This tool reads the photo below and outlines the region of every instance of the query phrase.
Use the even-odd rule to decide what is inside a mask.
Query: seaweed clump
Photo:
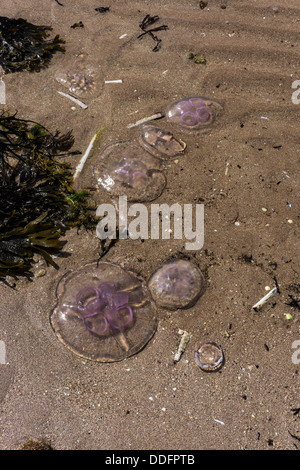
[[[37,440],[29,439],[22,445],[20,450],[54,450],[54,449],[51,444],[51,442],[44,439]]]
[[[51,253],[60,251],[64,243],[61,238],[70,227],[77,227],[94,228],[96,224],[96,219],[88,200],[89,191],[75,191],[72,186],[73,180],[71,165],[66,161],[59,158],[81,153],[69,151],[75,142],[71,132],[61,135],[57,130],[54,135],[41,125],[31,121],[19,119],[14,115],[3,113],[0,117],[0,198],[2,202],[0,206],[0,280],[9,275],[16,278],[20,275],[32,276],[31,270],[35,253],[41,254],[48,263],[55,265]]]
[[[41,26],[32,24],[21,18],[17,19],[12,19],[0,16],[0,64],[6,73],[11,73],[25,70],[38,72],[48,65],[53,55],[58,51],[64,52],[65,48],[61,45],[66,42],[57,35],[52,39],[49,39],[49,33],[53,28],[49,26]]]

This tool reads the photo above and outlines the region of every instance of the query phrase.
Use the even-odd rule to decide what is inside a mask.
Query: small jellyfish
[[[221,347],[214,342],[201,342],[200,344],[196,345],[195,350],[195,358],[198,365],[202,370],[210,372],[219,370],[222,366],[224,362],[224,356]]]
[[[196,131],[205,129],[211,126],[214,122],[216,117],[222,110],[222,106],[216,101],[202,97],[192,97],[183,100],[177,101],[168,108],[166,115],[168,120],[173,124],[180,127],[182,131]]]
[[[69,90],[73,94],[77,96],[82,96],[94,91],[96,86],[95,79],[95,74],[89,69],[84,69],[82,70],[71,70],[64,72],[58,72],[55,77],[57,81]]]
[[[59,340],[76,355],[99,362],[112,362],[122,360],[138,352],[146,345],[153,335],[156,329],[155,307],[145,283],[140,277],[130,271],[126,271],[117,264],[106,262],[91,262],[68,274],[62,278],[57,287],[57,304],[51,313],[50,320],[53,329]]]
[[[198,299],[202,294],[204,290],[204,278],[199,268],[193,263],[189,261],[180,259],[178,260],[172,260],[164,264],[153,273],[150,278],[148,284],[152,297],[158,306],[171,309],[186,308],[190,307],[195,304]]]
[[[118,142],[106,148],[102,154],[100,155],[94,168],[94,174],[96,178],[98,187],[103,188],[115,196],[127,196],[129,201],[150,201],[156,199],[162,192],[166,184],[166,179],[163,170],[162,163],[139,146],[129,142]]]
[[[173,135],[173,134],[150,124],[146,124],[141,127],[141,134],[139,142],[145,149],[153,155],[162,159],[169,159],[183,153],[186,147],[186,144],[180,140],[177,140]]]

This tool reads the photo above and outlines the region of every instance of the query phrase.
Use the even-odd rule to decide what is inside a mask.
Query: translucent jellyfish
[[[221,347],[214,342],[201,342],[200,344],[196,345],[195,350],[195,358],[198,365],[202,370],[207,371],[214,371],[219,370],[222,366],[224,362],[224,356]]]
[[[176,156],[183,153],[186,147],[185,143],[175,138],[172,133],[163,130],[153,125],[149,124],[144,124],[146,125],[141,126],[141,134],[139,142],[145,149],[153,155],[160,158],[164,159],[168,159]]]
[[[95,80],[95,74],[92,70],[88,69],[75,69],[76,70],[62,71],[58,72],[55,77],[57,81],[69,90],[73,94],[78,96],[82,96],[87,94],[95,90],[96,85]]]
[[[118,142],[106,148],[103,153],[99,157],[94,169],[94,174],[97,180],[98,187],[102,187],[113,195],[118,196],[127,196],[129,201],[150,201],[156,199],[162,192],[166,184],[166,180],[161,161],[151,155],[139,146],[130,142]]]
[[[124,270],[118,265],[107,262],[91,262],[68,274],[62,278],[57,287],[57,304],[51,313],[50,322],[59,340],[76,355],[92,360],[102,362],[109,362],[120,361],[140,351],[152,337],[156,329],[155,306],[144,281],[134,273]]]
[[[169,107],[166,114],[167,118],[171,123],[185,131],[196,131],[205,129],[211,126],[214,122],[216,117],[223,109],[221,105],[215,101],[204,97],[193,97],[178,101]]]
[[[172,309],[192,307],[204,291],[204,278],[199,268],[192,262],[185,260],[171,260],[160,267],[151,275],[148,284],[151,294],[156,304],[162,307]]]

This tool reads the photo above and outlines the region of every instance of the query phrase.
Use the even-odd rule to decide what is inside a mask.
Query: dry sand
[[[166,167],[167,187],[156,203],[205,203],[205,245],[200,251],[186,252],[182,241],[120,240],[104,258],[136,271],[146,279],[163,262],[171,257],[190,256],[206,274],[206,292],[193,308],[171,312],[159,308],[157,333],[141,352],[125,361],[111,364],[101,364],[76,357],[58,341],[49,324],[50,309],[55,305],[55,287],[63,274],[98,256],[98,244],[94,233],[68,232],[66,250],[71,256],[57,259],[59,270],[47,268],[45,277],[36,278],[32,284],[22,279],[14,290],[2,285],[0,293],[0,339],[6,346],[6,364],[0,364],[0,449],[18,449],[28,439],[47,439],[57,449],[296,449],[300,442],[290,434],[300,436],[300,416],[290,410],[299,407],[299,365],[292,362],[293,342],[299,340],[299,309],[289,306],[290,295],[299,300],[299,124],[300,106],[292,103],[292,82],[300,79],[299,0],[208,0],[207,8],[200,9],[198,0],[131,1],[117,0],[105,5],[93,0],[62,0],[62,7],[53,0],[12,0],[1,4],[1,16],[24,17],[31,23],[53,25],[53,33],[66,38],[66,53],[56,55],[47,69],[38,74],[20,73],[5,76],[8,108],[20,117],[40,122],[52,131],[73,129],[76,149],[84,152],[95,132],[106,125],[101,148],[117,140],[137,140],[140,129],[127,129],[128,123],[160,111],[181,97],[206,96],[220,100],[225,110],[214,128],[205,134],[184,136],[187,152]],[[92,94],[81,99],[90,106],[85,111],[58,94],[57,90],[66,91],[55,79],[56,73],[73,67],[80,54],[95,69],[97,84]],[[221,344],[227,360],[219,372],[207,374],[199,369],[194,359],[194,344],[203,338]],[[167,24],[170,29],[158,33],[162,46],[160,52],[151,52],[154,44],[150,36],[138,41],[139,23],[147,13],[160,16],[160,24]],[[259,313],[250,309],[266,292],[265,286],[273,287],[276,278],[280,291]],[[179,329],[188,330],[192,337],[180,361],[174,365],[173,358],[180,339]],[[96,186],[91,173],[95,154],[90,157],[80,180],[81,187]],[[207,65],[196,65],[185,56],[190,51],[206,57]],[[93,9],[99,6],[111,6],[107,14],[97,14]],[[104,80],[122,79],[122,84],[104,84]],[[70,29],[71,25],[82,20],[84,28]],[[97,202],[110,200],[102,192]],[[80,157],[74,157],[74,169]],[[35,270],[44,266],[41,261]]]

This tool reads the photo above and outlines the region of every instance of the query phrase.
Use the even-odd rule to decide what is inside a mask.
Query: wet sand
[[[183,449],[296,449],[300,444],[291,434],[300,436],[300,418],[290,410],[299,407],[299,364],[293,363],[293,343],[300,340],[299,308],[290,306],[291,297],[300,301],[299,270],[299,124],[300,106],[292,103],[292,83],[299,78],[299,1],[291,0],[277,4],[272,0],[209,0],[206,8],[200,10],[198,1],[115,1],[110,3],[110,12],[96,15],[97,2],[62,0],[62,7],[53,0],[12,0],[1,7],[1,16],[22,17],[35,24],[53,25],[53,33],[66,39],[66,54],[56,54],[48,68],[37,74],[23,73],[5,75],[7,106],[11,112],[18,110],[18,117],[40,122],[53,132],[73,130],[76,149],[84,152],[95,132],[105,127],[99,150],[90,155],[77,187],[95,187],[92,170],[99,151],[117,140],[138,140],[139,128],[128,129],[127,124],[164,110],[181,97],[207,96],[222,103],[225,111],[212,129],[202,134],[179,136],[188,144],[185,154],[164,166],[168,185],[155,203],[205,204],[205,242],[202,250],[186,252],[183,240],[119,240],[104,258],[137,272],[147,279],[158,266],[170,258],[187,257],[197,263],[206,277],[206,291],[193,308],[173,311],[158,309],[158,329],[144,350],[126,360],[109,365],[78,358],[59,342],[50,325],[49,315],[56,302],[55,291],[57,283],[66,272],[98,257],[99,245],[94,233],[69,231],[65,250],[72,256],[56,258],[60,270],[47,267],[45,276],[36,278],[32,284],[22,279],[13,290],[2,284],[0,292],[0,339],[6,346],[5,364],[0,364],[0,449],[18,449],[29,439],[46,439],[57,449]],[[89,106],[85,110],[58,94],[58,90],[68,92],[55,78],[58,72],[75,68],[80,60],[95,71],[95,88],[87,95],[79,98]],[[222,346],[226,360],[220,372],[207,374],[199,369],[194,358],[194,345],[203,339],[214,341]],[[162,41],[159,52],[152,52],[155,43],[148,35],[138,41],[139,23],[147,14],[160,16],[159,24],[167,24],[170,29],[156,33]],[[180,340],[179,328],[193,334],[180,361],[174,365],[173,358]],[[257,313],[251,308],[277,281],[280,292]],[[206,64],[196,64],[186,56],[189,51],[206,58]],[[101,192],[94,195],[96,203],[110,201],[108,194]],[[78,21],[83,21],[84,28],[69,28]],[[123,80],[119,83],[104,84],[104,80]],[[45,266],[41,260],[35,268],[35,272]],[[80,157],[75,156],[72,162],[75,169]],[[165,119],[156,123],[167,129]]]

